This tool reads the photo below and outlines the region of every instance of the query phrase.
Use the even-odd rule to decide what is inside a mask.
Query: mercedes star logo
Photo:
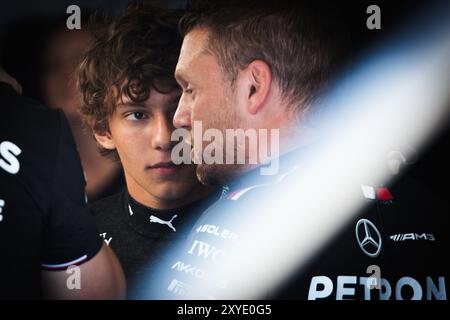
[[[371,257],[377,257],[381,251],[382,243],[382,239],[380,233],[374,224],[370,221],[366,219],[361,219],[357,222],[355,230],[357,241],[360,247],[364,253]]]

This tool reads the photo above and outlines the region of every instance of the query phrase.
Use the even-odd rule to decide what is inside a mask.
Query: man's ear
[[[97,133],[99,132],[94,133],[95,138],[97,141],[103,148],[111,150],[114,150],[116,147],[114,142],[109,131],[105,131],[104,133]]]
[[[248,98],[248,109],[251,114],[256,114],[261,108],[267,100],[272,84],[272,74],[270,68],[267,63],[261,60],[255,60],[248,65],[246,69],[246,79]]]

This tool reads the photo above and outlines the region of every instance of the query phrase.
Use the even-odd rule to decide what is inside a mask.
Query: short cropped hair
[[[244,1],[228,0],[193,0],[188,3],[186,11],[179,23],[180,33],[184,36],[196,27],[205,27],[210,33],[207,50],[216,56],[225,76],[233,85],[239,71],[255,60],[262,60],[268,64],[275,80],[282,91],[284,100],[290,105],[294,105],[299,112],[309,106],[328,84],[350,60],[350,37],[335,8],[328,3],[322,3],[318,0],[312,1],[295,1],[276,0],[272,1],[248,0]]]

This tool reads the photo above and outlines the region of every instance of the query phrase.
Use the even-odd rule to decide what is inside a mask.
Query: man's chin
[[[198,164],[196,173],[198,179],[204,186],[219,187],[226,185],[231,180],[233,175],[231,174],[232,170],[232,166],[228,165],[206,164]]]
[[[173,185],[169,186],[165,186],[164,188],[160,188],[156,193],[155,191],[155,196],[159,198],[161,201],[168,202],[172,202],[176,203],[187,196],[187,195],[193,191],[194,185]]]

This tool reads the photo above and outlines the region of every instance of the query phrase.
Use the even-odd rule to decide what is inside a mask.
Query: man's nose
[[[156,127],[152,135],[152,147],[155,149],[163,150],[167,151],[171,150],[175,142],[171,141],[171,136],[173,129],[173,127],[170,119],[167,119],[163,116],[159,116],[156,122]]]
[[[183,94],[179,101],[177,109],[174,116],[173,123],[174,127],[177,128],[184,128],[190,130],[191,128],[191,107],[187,104],[185,100],[184,96]]]

